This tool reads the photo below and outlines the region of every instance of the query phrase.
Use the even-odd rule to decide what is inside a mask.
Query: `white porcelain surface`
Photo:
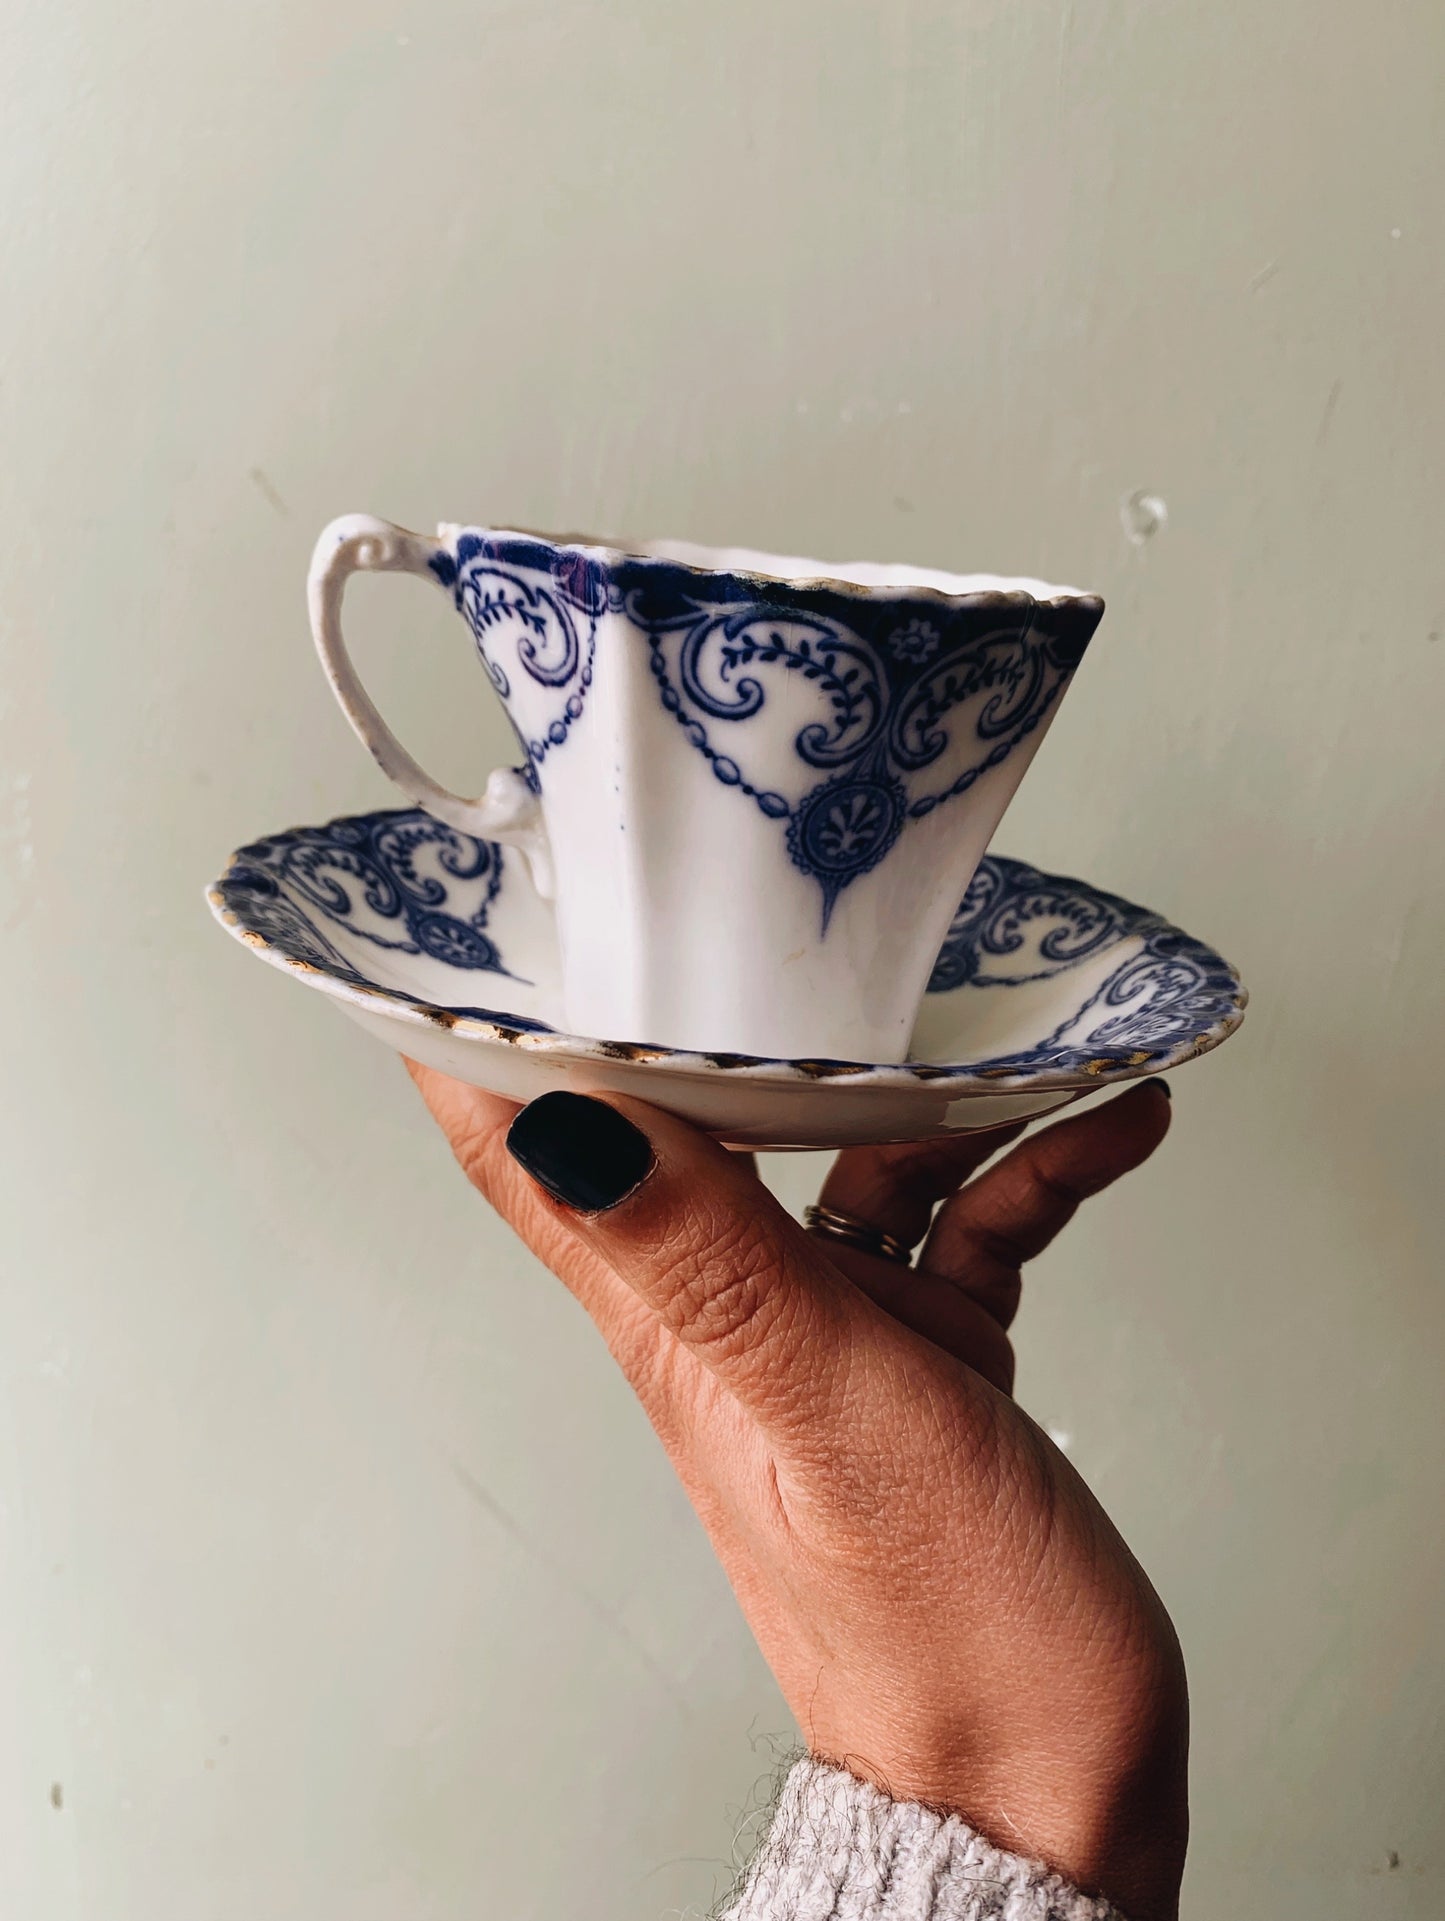
[[[345,713],[387,774],[414,800],[459,829],[521,849],[541,893],[556,902],[564,1024],[575,1033],[645,1033],[678,1048],[903,1060],[931,966],[955,908],[1058,706],[1103,610],[1098,598],[1039,582],[856,563],[831,571],[822,562],[664,542],[626,552],[586,541],[444,526],[436,539],[350,515],[322,533],[311,569],[310,598],[316,644]],[[392,734],[354,672],[341,634],[341,597],[355,570],[412,572],[450,592],[519,737],[523,765],[497,771],[478,801],[442,790]]]
[[[497,844],[479,841],[416,810],[391,810],[270,836],[238,851],[209,896],[221,923],[262,957],[329,995],[368,1032],[392,1047],[475,1084],[524,1102],[554,1087],[628,1094],[668,1107],[730,1142],[754,1146],[811,1147],[918,1138],[984,1128],[1045,1113],[1100,1085],[1170,1068],[1226,1039],[1241,1020],[1245,997],[1236,973],[1214,951],[1148,911],[1081,883],[991,855],[980,865],[937,955],[909,1061],[898,1063],[704,1053],[624,1037],[588,1038],[566,1031],[555,925],[523,862]]]

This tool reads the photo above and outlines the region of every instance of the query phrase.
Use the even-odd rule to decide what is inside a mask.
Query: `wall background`
[[[575,1912],[620,1921],[705,1909],[726,1879],[734,1817],[787,1720],[665,1464],[586,1324],[456,1178],[394,1061],[211,929],[200,895],[230,847],[266,829],[386,801],[309,656],[301,588],[312,536],[338,510],[652,533],[1081,579],[1111,601],[1101,638],[1000,839],[1006,849],[1159,905],[1239,960],[1256,998],[1241,1039],[1176,1077],[1177,1130],[1159,1162],[1091,1211],[1033,1277],[1020,1388],[1095,1483],[1176,1611],[1195,1680],[1195,1828],[1188,1921],[1433,1918],[1445,1769],[1441,1367],[1442,812],[1445,13],[1429,4],[950,0],[452,4],[13,0],[0,25],[0,957],[4,987],[0,1455],[0,1907],[38,1921],[535,1921]],[[458,783],[493,762],[502,732],[442,603],[385,581],[355,595],[375,688]],[[1140,488],[1167,502],[1167,525],[1135,545],[1119,503]],[[774,1166],[799,1201],[817,1168]]]

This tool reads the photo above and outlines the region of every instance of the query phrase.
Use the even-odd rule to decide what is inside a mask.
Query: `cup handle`
[[[464,799],[434,781],[397,739],[366,692],[348,654],[341,626],[341,605],[347,579],[357,571],[409,572],[444,586],[430,564],[446,545],[443,540],[414,533],[369,515],[347,515],[332,522],[318,538],[308,575],[308,600],[314,640],[330,684],[353,729],[391,781],[430,814],[472,836],[516,847],[527,859],[538,894],[549,901],[555,894],[554,867],[537,793],[518,769],[499,768],[492,773],[481,798]]]

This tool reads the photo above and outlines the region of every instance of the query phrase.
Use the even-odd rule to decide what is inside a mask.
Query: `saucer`
[[[523,858],[412,809],[387,810],[275,834],[238,850],[208,896],[217,919],[262,958],[322,992],[389,1048],[519,1102],[558,1087],[636,1097],[674,1111],[732,1144],[779,1149],[918,1139],[992,1127],[1044,1114],[1104,1085],[1173,1069],[1223,1042],[1241,1023],[1247,997],[1235,970],[1216,952],[1152,912],[1086,884],[990,854],[980,864],[942,946],[905,1063],[765,1058],[577,1036],[564,1032],[553,910],[536,895]]]

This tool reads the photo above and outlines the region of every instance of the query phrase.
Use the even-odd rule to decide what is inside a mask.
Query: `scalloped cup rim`
[[[798,592],[839,594],[869,600],[927,600],[958,606],[1031,603],[1041,607],[1079,607],[1102,614],[1104,602],[1098,593],[1028,577],[956,574],[906,563],[830,562],[739,547],[718,547],[686,541],[609,539],[577,533],[556,534],[536,529],[450,522],[437,524],[437,539],[450,543],[468,532],[491,539],[537,541],[560,552],[584,554],[607,568],[647,563],[772,587],[783,586]]]
[[[439,1027],[542,1055],[559,1054],[574,1060],[666,1064],[671,1072],[709,1077],[720,1074],[779,1087],[826,1084],[843,1090],[927,1084],[942,1091],[988,1095],[1018,1091],[1039,1092],[1081,1090],[1167,1071],[1213,1050],[1235,1032],[1243,1021],[1249,997],[1236,969],[1220,957],[1236,988],[1230,1010],[1201,1031],[1162,1049],[1110,1056],[1104,1051],[1084,1072],[1074,1067],[1006,1069],[912,1060],[895,1063],[773,1057],[584,1036],[540,1028],[523,1015],[509,1019],[503,1010],[470,1010],[447,1007],[378,983],[359,984],[286,950],[284,945],[243,924],[221,891],[233,868],[244,860],[244,849],[230,855],[222,873],[206,890],[210,912],[227,933],[271,965],[303,977],[334,998],[433,1030]],[[293,827],[267,837],[274,840],[307,830]],[[336,821],[370,816],[337,816]]]

